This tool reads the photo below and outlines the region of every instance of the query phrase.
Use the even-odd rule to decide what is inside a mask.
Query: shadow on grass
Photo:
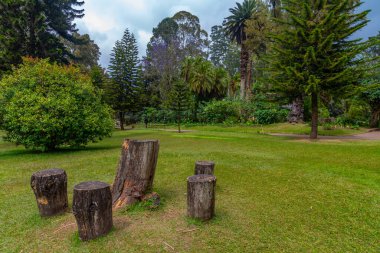
[[[105,146],[92,146],[88,147],[68,148],[61,148],[49,151],[33,150],[27,149],[21,148],[23,149],[16,149],[4,151],[0,151],[0,158],[5,158],[26,155],[41,155],[45,156],[56,155],[65,155],[69,154],[87,152],[98,151],[102,151],[107,150],[116,149],[120,148],[121,145],[109,145]]]

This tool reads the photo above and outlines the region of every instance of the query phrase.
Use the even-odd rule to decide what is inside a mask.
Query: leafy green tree
[[[227,33],[232,41],[236,41],[241,47],[240,62],[241,82],[240,89],[241,87],[240,95],[242,99],[248,99],[251,94],[251,67],[250,54],[245,42],[247,38],[246,29],[246,21],[250,19],[252,15],[257,9],[257,4],[256,0],[244,0],[243,4],[237,3],[235,8],[230,8],[231,15],[225,18],[224,26]]]
[[[189,105],[189,89],[185,82],[181,81],[183,80],[179,80],[174,83],[174,85],[172,90],[170,93],[170,105],[171,109],[175,112],[178,128],[178,133],[181,133],[181,128],[182,116],[184,112],[188,109]]]
[[[290,93],[299,92],[305,92],[311,99],[312,121],[310,138],[315,139],[318,135],[318,103],[322,92],[336,95],[341,94],[351,87],[358,84],[364,73],[363,61],[357,56],[370,45],[350,37],[353,33],[366,25],[368,21],[366,17],[369,11],[359,12],[355,10],[360,4],[353,4],[349,1],[333,0],[329,1],[323,0],[310,0],[306,1],[284,0],[283,2],[285,13],[289,18],[281,22],[284,23],[283,32],[273,36],[275,42],[271,59],[273,81]]]
[[[64,146],[80,146],[104,137],[109,136],[113,128],[113,122],[109,107],[101,102],[89,78],[81,74],[80,70],[72,66],[64,67],[55,64],[51,64],[46,60],[35,60],[27,58],[19,69],[14,70],[13,74],[4,77],[0,82],[0,102],[2,106],[0,113],[3,128],[6,132],[5,140],[23,145],[27,148],[45,150],[52,150]]]
[[[109,68],[109,72],[111,80],[105,88],[109,103],[118,114],[118,118],[120,122],[120,128],[124,131],[125,117],[126,113],[135,111],[139,103],[138,98],[141,87],[141,73],[138,58],[138,49],[136,40],[133,34],[126,29],[121,40],[116,42],[111,54],[111,58]]]

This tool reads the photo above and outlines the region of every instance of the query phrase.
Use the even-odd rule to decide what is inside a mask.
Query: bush
[[[212,101],[205,105],[199,117],[201,122],[210,123],[221,123],[228,122],[228,124],[235,123],[239,122],[240,118],[240,110],[241,106],[239,101],[223,100],[219,101]]]
[[[286,121],[287,117],[289,111],[284,109],[279,110],[275,109],[267,109],[263,110],[257,110],[254,114],[255,122],[259,124],[271,124],[275,123],[282,122]]]
[[[80,73],[79,69],[71,66],[63,67],[56,64],[51,64],[46,60],[24,59],[24,64],[11,75],[3,78],[0,83],[0,91],[3,95],[0,102],[3,106],[1,112],[2,126],[6,133],[5,140],[23,145],[27,148],[46,150],[56,149],[61,146],[80,146],[109,135],[113,128],[114,123],[112,119],[109,107],[101,103],[100,96],[96,95],[95,90],[89,78]]]

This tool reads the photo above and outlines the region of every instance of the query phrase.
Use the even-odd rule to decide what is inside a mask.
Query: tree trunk
[[[214,169],[215,163],[211,161],[197,161],[195,164],[195,170],[194,175],[205,174],[209,175],[213,175],[214,173]]]
[[[379,127],[380,115],[380,109],[373,109],[371,112],[370,126],[371,128],[375,128]]]
[[[245,86],[245,98],[246,100],[250,100],[252,96],[251,81],[252,83],[252,62],[250,58],[249,51],[248,54],[247,67],[246,71]]]
[[[112,216],[112,198],[109,184],[96,181],[91,181],[89,182],[83,182],[74,186],[73,207],[73,213],[77,222],[79,235],[80,239],[84,241],[90,240],[108,233],[111,229],[113,225]]]
[[[240,72],[241,74],[240,95],[241,99],[245,99],[246,97],[246,84],[247,72],[247,68],[249,60],[249,54],[245,45],[244,42],[243,42],[241,46],[241,50],[240,61],[241,68]]]
[[[312,115],[311,130],[310,139],[317,139],[318,137],[318,96],[316,92],[313,92],[312,95],[311,99],[312,107]]]
[[[181,124],[181,117],[180,112],[178,112],[177,119],[178,123],[177,121],[178,125],[178,133],[181,133],[180,122]]]
[[[34,173],[31,178],[31,187],[34,192],[39,210],[41,216],[50,216],[62,213],[66,210],[68,206],[67,189],[67,176],[64,170],[60,169],[48,169],[50,170],[45,170]]]
[[[203,175],[195,175],[187,178],[187,215],[192,218],[195,218],[203,220],[207,220],[211,219],[214,215],[215,203],[215,193],[216,177],[211,175]]]
[[[122,130],[124,130],[124,112],[119,112],[119,116],[120,128]]]
[[[127,205],[132,204],[139,200],[143,197],[144,193],[152,189],[159,149],[159,140],[133,140],[125,139],[122,148],[118,167],[112,190],[112,202],[115,209]]]
[[[291,123],[303,123],[304,121],[304,100],[303,96],[297,96],[293,101],[291,106],[291,110],[288,117],[288,122]]]

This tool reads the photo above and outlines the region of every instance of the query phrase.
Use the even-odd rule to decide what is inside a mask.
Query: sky
[[[100,62],[103,67],[107,67],[109,63],[110,55],[112,49],[116,41],[121,39],[123,33],[126,28],[135,35],[138,45],[140,56],[145,56],[146,46],[152,35],[152,29],[157,26],[162,19],[173,16],[177,12],[183,10],[190,12],[199,17],[202,29],[203,27],[210,35],[211,27],[215,25],[221,25],[224,18],[230,15],[229,8],[235,7],[237,0],[85,0],[84,9],[86,14],[83,18],[76,21],[77,26],[81,34],[89,34],[91,38],[100,48],[101,53]],[[366,38],[376,35],[380,29],[380,0],[364,0],[361,9],[365,10],[370,9],[371,11],[368,17],[371,21],[366,27],[356,33],[357,37]]]

